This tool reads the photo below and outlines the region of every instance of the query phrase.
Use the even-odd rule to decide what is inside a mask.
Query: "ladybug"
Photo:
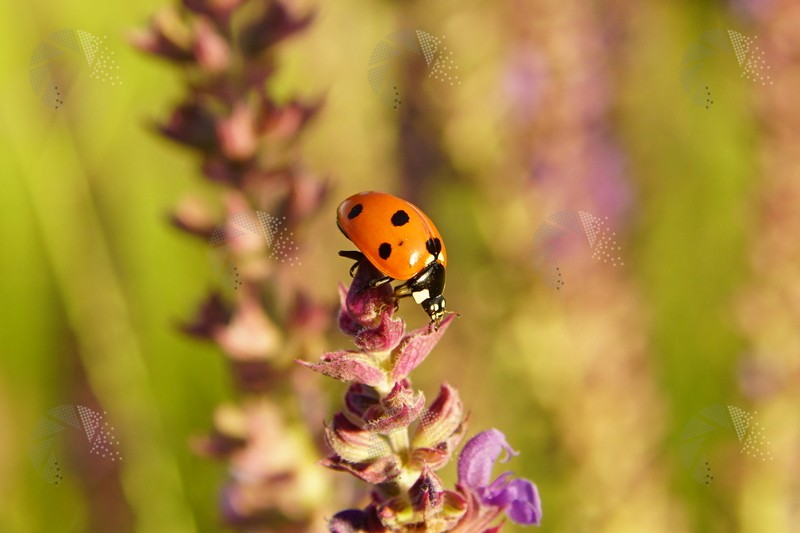
[[[355,244],[359,251],[339,251],[340,256],[360,261],[366,259],[384,276],[370,282],[371,288],[396,280],[405,281],[394,289],[395,298],[411,296],[425,311],[434,323],[438,324],[444,315],[445,300],[442,294],[445,286],[446,251],[441,235],[426,214],[410,202],[389,194],[380,192],[362,192],[346,198],[337,208],[337,225],[346,237]],[[351,275],[358,264],[351,267]]]

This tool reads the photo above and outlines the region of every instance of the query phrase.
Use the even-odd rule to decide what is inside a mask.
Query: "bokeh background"
[[[800,532],[800,6],[790,0],[719,2],[580,1],[298,2],[298,10],[316,8],[317,16],[306,32],[280,46],[276,76],[269,82],[276,99],[324,99],[298,150],[305,166],[330,180],[326,214],[304,221],[295,233],[303,264],[293,268],[316,299],[335,303],[337,281],[347,280],[348,263],[335,252],[348,246],[332,220],[337,201],[359,190],[387,190],[421,205],[436,222],[449,248],[447,305],[461,314],[414,382],[432,397],[442,380],[457,386],[470,413],[470,434],[495,426],[522,452],[508,464],[519,475],[535,480],[543,499],[543,530],[553,532]],[[208,432],[214,406],[235,398],[225,361],[213,346],[184,337],[174,326],[191,315],[203,291],[221,281],[209,261],[209,245],[179,233],[168,222],[170,211],[186,193],[214,199],[220,188],[199,178],[197,159],[153,134],[151,123],[183,94],[179,71],[136,51],[125,40],[164,3],[4,2],[0,8],[0,532],[220,532],[218,496],[226,465],[194,455],[189,445],[192,437]],[[79,440],[63,442],[63,482],[48,483],[29,458],[36,425],[57,405],[87,405],[113,427],[122,461],[110,462],[83,452]],[[29,81],[30,58],[40,43],[62,28],[83,30],[104,40],[117,65],[120,85],[99,81],[79,59],[60,66],[69,82],[60,109],[45,106]],[[421,62],[391,75],[397,80],[399,105],[375,94],[368,83],[372,49],[393,32],[422,30],[441,39],[456,74],[452,82],[435,79]],[[702,36],[730,30],[755,38],[767,69],[751,81],[731,48],[709,46]],[[709,422],[708,407],[735,406],[754,416],[746,436]],[[400,307],[411,326],[424,324],[424,313],[410,302]],[[692,465],[703,457],[711,477],[699,479]],[[330,327],[327,349],[347,341]],[[689,448],[687,423],[701,418]],[[331,410],[342,387],[330,383]]]

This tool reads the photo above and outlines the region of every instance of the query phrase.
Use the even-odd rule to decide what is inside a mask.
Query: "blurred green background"
[[[496,426],[522,454],[507,465],[538,484],[544,505],[543,531],[800,532],[797,306],[779,296],[798,284],[792,255],[773,243],[797,221],[769,199],[789,195],[795,184],[773,186],[769,176],[796,176],[798,157],[779,148],[798,134],[771,99],[800,90],[790,59],[797,51],[780,23],[784,2],[761,8],[755,17],[721,2],[354,2],[323,2],[309,31],[283,45],[271,91],[279,98],[324,96],[324,108],[302,140],[303,164],[333,183],[327,215],[307,221],[297,236],[304,263],[297,270],[314,296],[332,302],[350,264],[335,255],[346,243],[332,221],[337,201],[362,189],[386,190],[413,199],[435,220],[449,247],[447,305],[462,314],[415,379],[431,398],[442,380],[457,385],[471,414],[470,434]],[[190,316],[204,289],[218,282],[208,260],[208,246],[176,232],[167,222],[172,207],[187,192],[213,196],[220,190],[200,180],[195,157],[156,137],[148,128],[183,92],[178,72],[130,48],[125,38],[163,4],[151,0],[128,3],[37,2],[0,6],[0,122],[0,220],[6,229],[0,235],[0,532],[86,531],[93,512],[113,514],[120,531],[160,532],[220,531],[217,502],[225,466],[193,455],[187,442],[210,428],[213,406],[233,396],[226,365],[213,347],[183,337],[173,326]],[[63,482],[56,486],[43,480],[29,458],[32,433],[51,408],[64,404],[88,406],[104,414],[119,441],[122,462],[90,466],[80,454],[65,460]],[[88,67],[75,63],[61,109],[46,108],[31,88],[27,69],[36,44],[65,27],[107,37],[123,84],[115,86],[90,78]],[[461,84],[412,75],[402,79],[399,111],[372,93],[367,77],[370,54],[380,40],[402,28],[418,28],[444,38]],[[706,110],[681,83],[684,55],[706,31],[723,28],[759,36],[771,62],[777,90],[741,78],[735,57],[710,56],[693,80],[708,81],[715,103]],[[699,441],[715,476],[710,485],[697,481],[685,465],[684,426],[706,407],[719,405],[757,412],[771,454],[768,462],[746,456],[734,430]],[[545,242],[535,237],[554,225],[549,217],[562,211],[591,213],[619,245],[620,267],[594,259],[591,242],[564,231]],[[405,303],[400,312],[415,326],[424,322],[420,308]],[[565,283],[557,291],[552,280],[557,265]],[[330,349],[345,341],[331,331]]]

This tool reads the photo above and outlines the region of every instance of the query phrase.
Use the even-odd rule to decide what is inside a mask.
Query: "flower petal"
[[[541,523],[542,513],[541,502],[536,485],[527,479],[513,479],[508,485],[505,490],[511,501],[509,506],[506,511],[507,516],[516,523],[522,525],[538,525]]]
[[[399,381],[407,377],[427,356],[439,341],[449,325],[454,319],[456,315],[451,313],[436,327],[433,323],[426,327],[416,330],[405,336],[398,347],[394,351],[392,377],[393,381]]]
[[[415,394],[406,381],[396,384],[390,393],[380,403],[369,408],[363,415],[365,429],[380,433],[385,433],[400,428],[407,428],[413,421],[417,419],[423,410],[425,401],[424,396],[421,392]]]
[[[361,383],[366,385],[375,386],[384,384],[386,379],[384,371],[377,366],[369,355],[363,353],[347,351],[338,351],[324,354],[321,359],[320,363],[313,363],[297,360],[301,365],[343,382]]]
[[[426,466],[435,471],[441,469],[449,463],[450,457],[450,453],[446,450],[441,450],[433,448],[414,448],[410,458],[410,463],[420,468]]]
[[[477,490],[482,501],[489,504],[497,506],[504,506],[511,502],[506,489],[513,472],[504,472],[488,486]]]
[[[486,487],[490,484],[491,473],[494,465],[504,450],[511,455],[518,455],[507,442],[504,434],[495,428],[479,433],[467,442],[460,455],[458,465],[458,474],[459,484],[474,490]]]
[[[401,474],[400,465],[396,457],[392,456],[387,456],[370,463],[351,463],[338,456],[333,456],[319,462],[320,464],[330,469],[347,472],[367,483],[372,484],[379,484],[395,480]]]
[[[392,309],[385,309],[381,314],[381,319],[379,323],[375,328],[361,329],[356,335],[355,343],[361,350],[368,352],[387,352],[393,350],[401,340],[405,331],[405,326],[402,320],[391,318]]]

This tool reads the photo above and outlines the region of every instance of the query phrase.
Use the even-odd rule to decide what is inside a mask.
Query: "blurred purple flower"
[[[296,11],[293,0],[182,0],[181,5],[161,9],[147,26],[130,37],[135,46],[146,53],[166,60],[182,70],[185,94],[165,117],[151,122],[157,132],[200,156],[202,173],[213,182],[224,184],[213,203],[224,204],[225,218],[221,225],[211,201],[184,200],[172,216],[173,224],[190,234],[211,241],[213,255],[220,255],[237,275],[236,295],[212,293],[183,328],[188,334],[214,342],[227,356],[236,389],[242,394],[240,404],[216,411],[212,434],[192,440],[195,451],[227,462],[229,474],[220,501],[221,518],[236,530],[285,532],[318,531],[325,511],[328,480],[325,471],[306,468],[309,450],[322,439],[316,423],[306,428],[302,423],[321,418],[326,402],[315,381],[285,365],[294,355],[317,350],[329,319],[329,305],[314,302],[296,282],[287,280],[284,269],[294,264],[277,259],[276,252],[281,233],[318,214],[329,186],[310,174],[291,150],[320,104],[289,99],[288,103],[275,101],[266,85],[277,68],[275,44],[304,30],[312,18]],[[383,382],[387,373],[356,361],[339,361],[333,356],[322,364],[330,373]],[[260,221],[261,208],[280,216],[281,226],[272,239],[240,231],[241,213],[254,228]],[[359,457],[361,433],[339,423],[330,439],[349,457]],[[387,426],[411,412],[412,405],[404,410],[402,405],[375,414],[376,422]],[[376,478],[393,466],[375,462],[362,467],[364,477]],[[284,409],[295,396],[299,401],[300,413]]]
[[[313,14],[307,14],[301,15],[296,13],[292,2],[284,2],[274,1],[263,4],[259,13],[241,29],[238,40],[241,50],[248,56],[257,56],[284,39],[306,28],[313,19]]]
[[[537,50],[530,45],[513,50],[509,55],[509,59],[501,82],[503,91],[511,110],[510,118],[516,122],[522,124],[533,120],[541,105],[544,93],[551,81],[550,69],[546,58]]]
[[[763,18],[764,14],[768,12],[775,0],[730,0],[730,6],[733,11],[745,17],[757,20]]]
[[[539,525],[542,517],[541,504],[537,488],[532,482],[526,479],[517,479],[509,480],[513,472],[505,472],[490,483],[491,473],[494,465],[505,450],[509,454],[503,462],[507,462],[511,455],[518,455],[507,442],[504,434],[495,428],[479,433],[467,442],[460,455],[458,463],[458,484],[461,489],[476,495],[483,506],[496,507],[504,509],[508,517],[516,523],[523,525]]]
[[[243,0],[183,0],[183,5],[187,8],[199,14],[207,15],[212,20],[223,22],[227,21],[231,15],[243,2]]]
[[[596,211],[610,218],[613,225],[617,225],[620,220],[625,217],[630,208],[632,197],[631,185],[625,180],[626,170],[626,161],[624,152],[611,134],[592,140],[586,148],[586,159],[593,162],[588,171],[588,191],[590,195],[591,205],[596,206]]]

